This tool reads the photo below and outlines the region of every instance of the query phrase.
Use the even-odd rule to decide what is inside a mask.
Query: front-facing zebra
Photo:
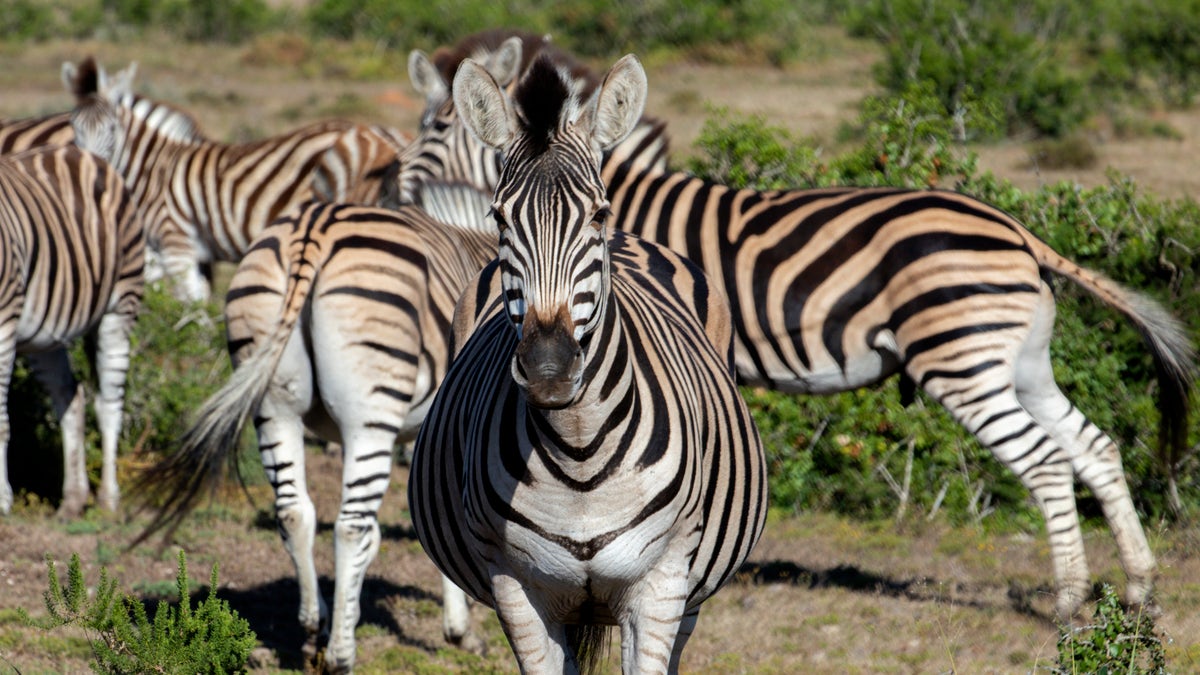
[[[119,494],[116,473],[116,455],[122,421],[125,378],[129,360],[129,338],[142,297],[143,231],[121,179],[105,162],[70,145],[36,149],[0,158],[0,511],[8,513],[14,500],[7,474],[8,427],[7,394],[17,352],[26,353],[39,380],[48,390],[63,434],[64,468],[63,498],[58,513],[63,516],[77,516],[88,502],[89,486],[85,464],[84,389],[72,376],[67,349],[74,340],[94,330],[97,340],[95,363],[100,392],[94,405],[100,429],[103,463],[97,502],[108,510],[116,510]]]
[[[765,517],[765,472],[760,439],[731,376],[729,317],[726,304],[694,265],[663,248],[608,229],[609,210],[599,172],[601,151],[627,135],[641,114],[646,91],[645,74],[630,55],[617,63],[594,94],[571,87],[572,78],[540,58],[519,82],[512,100],[480,65],[465,60],[453,84],[453,96],[473,133],[505,154],[492,210],[501,231],[499,257],[464,294],[455,316],[456,357],[417,439],[409,484],[410,507],[419,539],[441,570],[472,595],[495,608],[523,672],[575,672],[610,625],[620,626],[624,672],[674,672],[703,602],[735,572],[759,538]]]

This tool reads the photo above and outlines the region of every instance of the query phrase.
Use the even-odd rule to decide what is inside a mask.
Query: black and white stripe
[[[573,672],[597,625],[620,625],[625,672],[673,672],[703,602],[729,578],[753,548],[765,519],[765,469],[758,433],[732,379],[727,306],[697,267],[659,246],[608,230],[608,209],[599,173],[600,151],[626,135],[639,117],[645,94],[645,75],[635,58],[627,57],[616,64],[596,97],[584,99],[550,61],[536,59],[510,99],[482,66],[466,60],[452,85],[458,109],[472,111],[469,126],[484,142],[505,152],[493,208],[501,230],[499,259],[464,293],[455,320],[456,357],[417,439],[409,484],[409,504],[420,541],[442,571],[472,595],[496,609],[523,672]]]
[[[232,458],[243,427],[252,416],[264,467],[274,491],[280,534],[299,574],[301,622],[312,646],[326,633],[325,665],[332,671],[353,667],[360,592],[367,567],[374,558],[380,541],[377,511],[387,490],[395,441],[412,439],[448,366],[451,316],[460,293],[496,251],[495,233],[480,232],[475,222],[487,212],[487,196],[472,188],[464,196],[454,187],[428,186],[425,191],[428,211],[410,205],[396,210],[312,201],[262,231],[231,279],[225,311],[230,352],[236,368],[231,380],[206,402],[176,452],[143,476],[139,485],[166,505],[142,536],[180,521],[209,480]],[[312,549],[318,520],[306,487],[304,427],[343,446],[344,464],[341,505],[335,523],[336,581],[332,616],[319,592]],[[449,204],[452,210],[438,210],[434,204]],[[465,616],[450,617],[465,625]],[[454,227],[462,221],[473,229]]]
[[[27,354],[36,376],[49,391],[63,433],[64,473],[63,499],[58,512],[63,516],[77,516],[88,502],[89,486],[85,464],[84,391],[73,376],[66,350],[75,339],[93,332],[97,339],[95,366],[100,390],[94,405],[100,429],[103,463],[97,502],[105,509],[116,510],[119,496],[115,464],[122,421],[125,380],[130,354],[129,337],[141,302],[144,247],[142,227],[119,175],[103,161],[70,145],[41,148],[0,157],[0,511],[7,513],[14,500],[6,470],[9,430],[7,394],[17,352]]]

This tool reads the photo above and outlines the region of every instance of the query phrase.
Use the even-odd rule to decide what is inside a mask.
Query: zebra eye
[[[497,208],[493,206],[490,210],[488,214],[495,222],[499,231],[502,232],[508,228],[508,223]]]
[[[602,229],[610,216],[611,216],[611,210],[607,207],[603,207],[596,212],[593,217],[591,223],[592,227],[598,230]]]

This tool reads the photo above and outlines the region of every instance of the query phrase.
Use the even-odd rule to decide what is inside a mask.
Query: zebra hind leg
[[[1120,559],[1128,581],[1124,600],[1132,606],[1139,606],[1150,602],[1156,564],[1132,500],[1126,480],[1118,447],[1114,441],[1085,417],[1064,395],[1055,383],[1049,352],[1050,337],[1054,316],[1053,299],[1046,290],[1029,338],[1022,347],[1015,371],[1017,395],[1021,403],[1040,424],[1068,454],[1074,473],[1086,485],[1099,502],[1116,542]]]
[[[1035,499],[1045,521],[1056,581],[1056,614],[1064,619],[1074,615],[1090,592],[1089,573],[1076,506],[1072,468],[1068,456],[1045,427],[1022,406],[1016,395],[1011,364],[997,359],[984,369],[968,368],[957,372],[943,371],[938,377],[923,383],[927,391],[937,400],[1002,463],[1016,474]],[[922,382],[921,373],[911,373],[915,381]]]
[[[361,615],[360,597],[367,568],[377,555],[381,539],[377,515],[390,481],[395,433],[388,429],[371,428],[364,424],[354,431],[342,434],[345,446],[343,469],[342,502],[334,529],[335,564],[336,575],[330,639],[325,656],[326,672],[350,672],[354,667],[356,645],[354,631]]]
[[[299,622],[305,631],[306,639],[303,650],[306,658],[317,654],[328,629],[328,608],[320,594],[313,552],[317,521],[316,510],[307,490],[305,464],[304,429],[299,410],[307,409],[311,396],[311,379],[302,376],[282,382],[278,376],[287,363],[281,363],[276,379],[261,405],[255,421],[261,458],[266,475],[275,493],[275,508],[281,539],[294,564],[300,591]],[[303,347],[299,340],[292,340],[284,357],[303,354]]]
[[[86,453],[84,427],[85,421],[85,395],[83,386],[74,379],[66,349],[57,349],[52,351],[29,354],[30,364],[38,380],[50,395],[55,414],[59,421],[63,439],[64,475],[62,500],[57,513],[60,518],[67,519],[79,516],[85,508],[89,493],[89,486],[86,468]]]

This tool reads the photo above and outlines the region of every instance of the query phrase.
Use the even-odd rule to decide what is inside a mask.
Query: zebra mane
[[[595,88],[595,81],[589,78],[581,79],[575,78],[568,66],[556,62],[550,55],[539,54],[522,76],[513,95],[513,101],[519,117],[529,138],[535,143],[547,144],[565,116],[574,117]],[[542,144],[538,151],[546,149]]]
[[[171,104],[151,99],[132,92],[124,92],[115,103],[120,107],[125,109],[148,128],[160,134],[168,140],[185,143],[192,143],[206,140],[206,136],[201,130],[199,124],[191,114]]]
[[[70,90],[73,96],[79,101],[98,93],[99,85],[99,72],[98,67],[93,56],[89,55],[77,66],[69,83]]]

